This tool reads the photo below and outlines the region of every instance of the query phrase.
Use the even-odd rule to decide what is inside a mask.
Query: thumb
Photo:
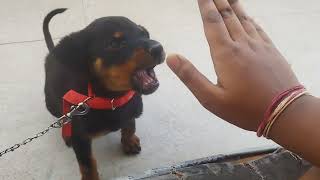
[[[208,109],[212,111],[214,108],[215,104],[217,104],[222,91],[221,92],[221,88],[215,85],[211,82],[201,73],[196,69],[192,63],[185,58],[179,55],[174,54],[167,57],[167,63],[170,68],[179,78],[190,90],[203,106]]]

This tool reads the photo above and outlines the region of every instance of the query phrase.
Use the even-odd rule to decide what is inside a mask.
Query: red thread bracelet
[[[265,128],[268,123],[269,117],[277,106],[281,103],[282,100],[293,92],[303,89],[304,87],[303,85],[299,85],[282,92],[276,96],[275,96],[265,112],[264,117],[258,128],[257,132],[257,136],[260,137],[261,137]]]
[[[274,124],[277,120],[280,115],[285,111],[287,107],[291,105],[291,104],[302,96],[308,94],[307,90],[304,88],[300,90],[298,90],[292,93],[282,101],[274,111],[269,119],[270,119],[264,130],[263,135],[265,137],[268,139],[269,139],[269,134]]]

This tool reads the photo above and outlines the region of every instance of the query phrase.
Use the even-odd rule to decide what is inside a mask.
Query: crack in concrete
[[[266,176],[263,176],[261,172],[258,167],[257,168],[254,164],[250,163],[247,163],[249,164],[244,164],[244,166],[254,171],[261,179],[262,180],[266,180],[265,177]]]

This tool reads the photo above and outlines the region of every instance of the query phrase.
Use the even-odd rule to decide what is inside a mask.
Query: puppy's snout
[[[158,61],[159,64],[164,62],[165,58],[165,53],[163,47],[160,43],[156,42],[154,42],[149,46],[148,50],[151,56]]]
[[[149,52],[153,57],[157,57],[161,56],[161,55],[163,51],[163,46],[162,48],[161,44],[156,44],[152,45],[149,49]]]

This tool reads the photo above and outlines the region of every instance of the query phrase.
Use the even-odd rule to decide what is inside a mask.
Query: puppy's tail
[[[60,9],[56,9],[52,11],[48,14],[47,15],[44,20],[43,23],[43,31],[45,39],[46,44],[49,50],[49,51],[53,50],[54,46],[54,43],[51,36],[49,29],[49,24],[52,18],[57,14],[58,14],[62,13],[68,9],[65,8],[58,8]]]

